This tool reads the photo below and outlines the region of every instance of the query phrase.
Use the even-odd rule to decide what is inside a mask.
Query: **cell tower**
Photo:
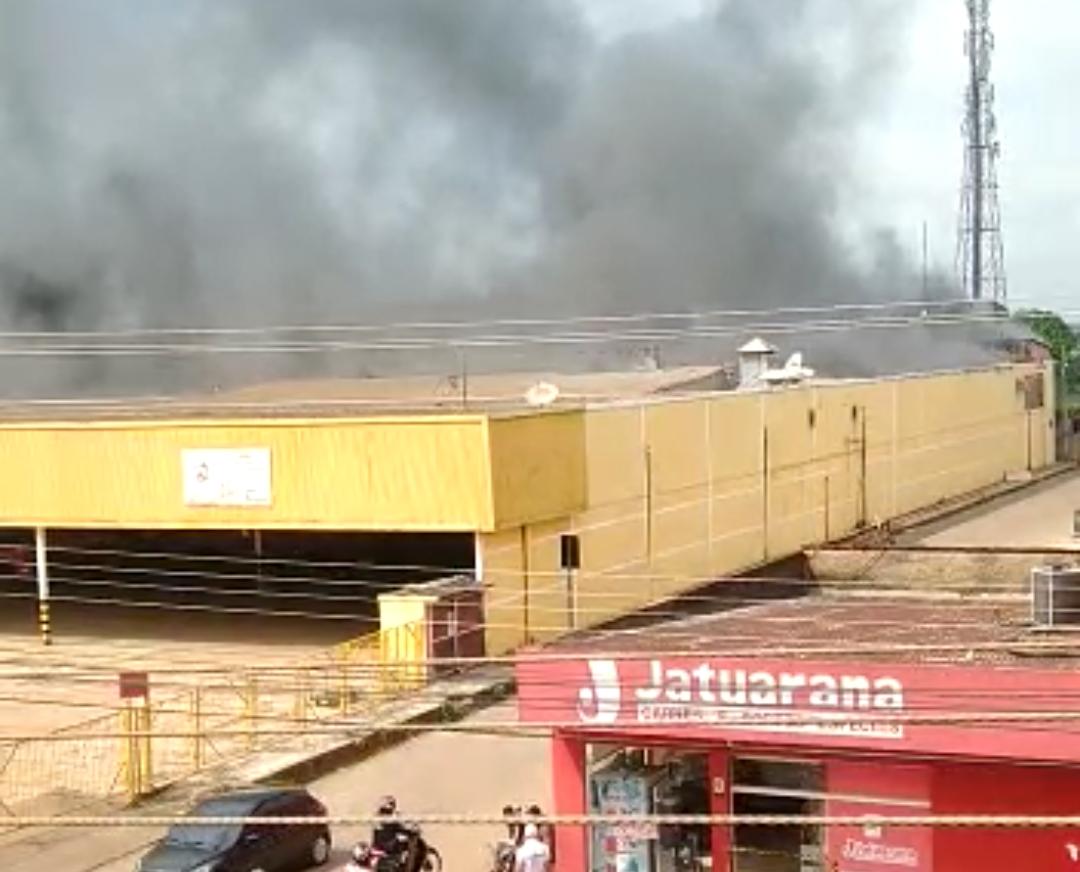
[[[970,300],[985,300],[1001,304],[1006,303],[1006,281],[996,165],[1000,152],[994,108],[994,90],[990,78],[994,40],[990,25],[990,0],[965,0],[969,18],[969,28],[965,36],[965,49],[969,64],[969,79],[966,98],[966,112],[962,128],[965,146],[958,253],[958,265],[965,294]]]

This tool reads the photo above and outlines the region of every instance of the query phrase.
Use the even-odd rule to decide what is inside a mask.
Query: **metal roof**
[[[616,629],[586,631],[554,645],[556,651],[592,653],[681,653],[695,651],[751,657],[775,656],[887,662],[1019,665],[1076,669],[1080,662],[1080,632],[1033,630],[1028,622],[1029,607],[1023,595],[984,597],[865,596],[824,592],[818,594],[660,623],[631,631]]]

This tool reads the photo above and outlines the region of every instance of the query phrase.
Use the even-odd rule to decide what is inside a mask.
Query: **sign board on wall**
[[[1080,672],[1075,670],[864,662],[732,658],[676,655],[571,660],[521,657],[516,664],[519,716],[523,722],[554,724],[568,729],[628,732],[636,736],[693,741],[714,739],[796,745],[1072,762],[1080,756]],[[1039,712],[1049,713],[1046,722],[1038,720]]]
[[[182,451],[183,498],[186,506],[255,507],[272,505],[271,453],[269,448],[190,449]]]
[[[119,695],[121,699],[145,699],[149,697],[149,683],[148,672],[121,672],[119,676]]]
[[[837,817],[931,815],[931,766],[923,764],[901,766],[859,761],[831,760],[825,765],[829,795],[825,810],[826,815]],[[888,826],[868,823],[861,826],[847,824],[826,828],[826,854],[832,864],[826,868],[846,872],[930,872],[933,868],[933,829],[928,827]]]

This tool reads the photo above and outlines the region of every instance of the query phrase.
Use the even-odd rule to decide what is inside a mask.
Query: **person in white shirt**
[[[529,822],[524,829],[524,837],[516,852],[515,859],[515,872],[548,872],[550,860],[550,850],[547,844],[539,838],[539,831],[537,825]]]

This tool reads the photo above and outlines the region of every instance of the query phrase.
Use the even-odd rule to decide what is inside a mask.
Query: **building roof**
[[[1033,630],[1028,621],[1029,609],[1023,596],[984,598],[941,598],[896,595],[883,597],[834,593],[822,593],[631,629],[603,629],[583,632],[554,645],[556,652],[665,654],[699,652],[751,657],[777,656],[812,659],[873,661],[924,664],[986,664],[1075,669],[1080,663],[1080,632]]]
[[[597,372],[565,374],[542,372],[481,374],[452,377],[427,376],[276,381],[207,394],[77,401],[12,401],[0,403],[0,419],[25,421],[44,420],[112,420],[229,417],[277,418],[300,417],[342,417],[386,414],[495,413],[514,412],[529,408],[525,392],[542,381],[560,389],[553,407],[578,407],[588,404],[632,400],[660,394],[722,389],[728,387],[726,369],[717,365],[635,371]]]

